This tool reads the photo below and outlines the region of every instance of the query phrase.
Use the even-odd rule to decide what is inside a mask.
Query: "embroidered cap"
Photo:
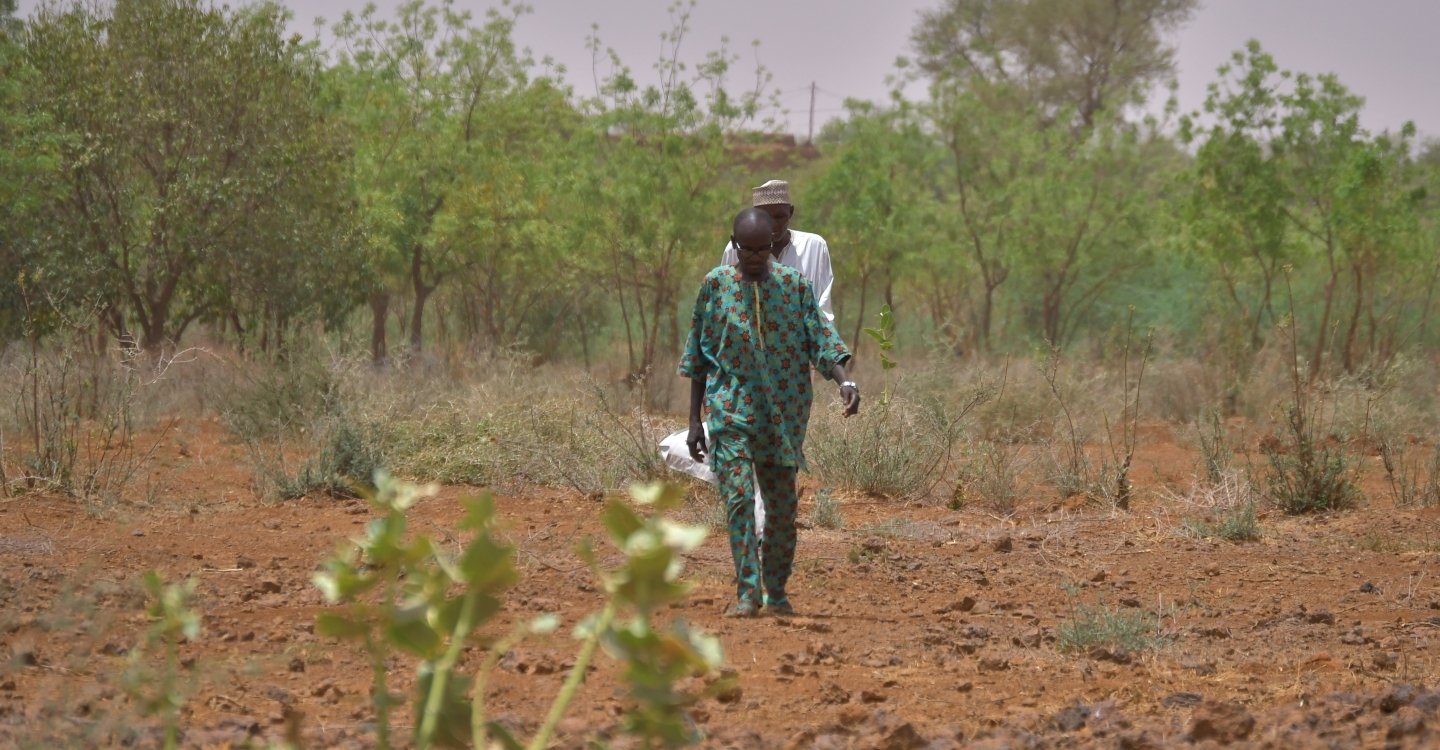
[[[770,180],[758,187],[752,188],[753,206],[758,207],[778,204],[791,205],[789,183],[782,180]]]

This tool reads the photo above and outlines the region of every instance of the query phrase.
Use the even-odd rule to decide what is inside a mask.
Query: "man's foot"
[[[770,614],[786,616],[795,614],[795,610],[787,598],[776,600],[768,601],[766,605],[766,609]]]
[[[754,618],[758,613],[759,608],[756,603],[748,601],[742,601],[732,606],[724,613],[724,617],[731,618]]]

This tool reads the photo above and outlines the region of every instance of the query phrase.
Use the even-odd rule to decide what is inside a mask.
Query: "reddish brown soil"
[[[1438,747],[1440,658],[1440,512],[1393,509],[1367,463],[1367,502],[1357,510],[1303,519],[1266,514],[1262,541],[1242,544],[1188,538],[1180,528],[1186,509],[1160,501],[1157,488],[1185,484],[1195,461],[1161,426],[1147,430],[1137,465],[1138,500],[1130,513],[1036,495],[1012,518],[856,498],[843,505],[847,531],[803,530],[792,596],[801,616],[734,621],[719,616],[733,594],[727,550],[715,535],[688,563],[697,590],[688,607],[674,612],[719,635],[741,691],[699,703],[694,716],[710,747],[1157,747],[1232,744],[1239,747]],[[0,674],[0,747],[156,745],[158,736],[129,706],[118,681],[144,622],[137,578],[152,567],[174,580],[195,575],[205,634],[182,650],[197,680],[183,714],[186,746],[227,747],[284,738],[288,716],[310,747],[369,747],[372,743],[367,667],[357,650],[312,634],[312,623],[323,602],[309,580],[317,562],[370,517],[363,503],[319,498],[277,505],[255,500],[244,455],[212,421],[179,423],[168,435],[140,499],[97,511],[70,500],[31,496],[0,501],[0,651],[10,660]],[[537,726],[574,653],[567,629],[602,601],[570,549],[581,535],[599,536],[596,501],[557,491],[539,490],[499,502],[509,538],[518,548],[525,579],[508,597],[506,619],[546,611],[560,612],[568,626],[511,653],[494,679],[490,705],[523,733]],[[1168,643],[1142,652],[1062,653],[1055,634],[1080,603],[1159,613]],[[622,706],[613,663],[602,661],[563,725],[564,742],[613,730]],[[444,540],[457,519],[460,488],[418,505],[414,525]],[[396,663],[391,679],[409,689],[409,664]]]

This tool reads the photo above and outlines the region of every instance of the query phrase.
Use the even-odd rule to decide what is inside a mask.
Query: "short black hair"
[[[739,212],[733,221],[732,232],[737,237],[748,231],[763,228],[766,235],[774,232],[774,220],[764,211],[758,208],[750,207]]]

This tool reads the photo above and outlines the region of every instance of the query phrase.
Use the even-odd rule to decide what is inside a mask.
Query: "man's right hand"
[[[708,449],[703,423],[693,420],[690,425],[686,442],[691,458],[697,462],[704,463]]]

